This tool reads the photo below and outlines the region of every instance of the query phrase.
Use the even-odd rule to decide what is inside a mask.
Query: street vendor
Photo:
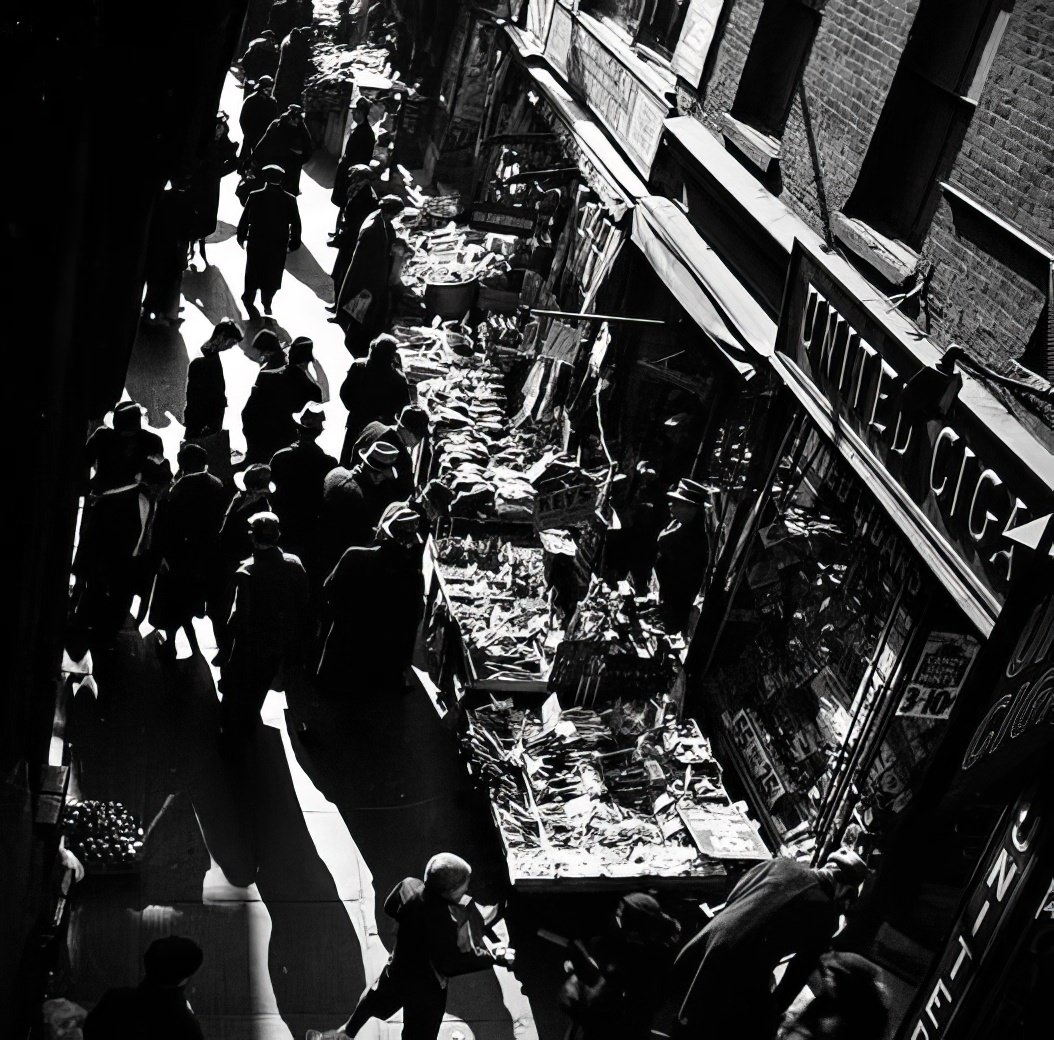
[[[403,1012],[403,1037],[407,1040],[433,1040],[438,1037],[447,1001],[449,978],[497,966],[512,967],[515,953],[510,949],[490,951],[483,943],[484,921],[479,909],[468,894],[472,868],[464,859],[451,853],[439,853],[431,858],[425,868],[423,881],[412,877],[400,882],[385,901],[384,910],[400,924],[395,947],[383,973],[362,996],[353,1014],[340,1030],[353,1038],[371,1018],[387,1019],[401,1008]]]
[[[667,496],[672,520],[658,537],[655,564],[655,573],[659,588],[660,607],[664,623],[669,630],[682,631],[687,627],[692,606],[701,587],[710,559],[706,511],[710,507],[709,487],[689,478],[683,478]]]
[[[724,909],[697,934],[678,955],[675,971],[687,984],[674,1036],[684,1038],[705,1034],[710,1040],[772,1040],[782,1014],[799,994],[837,930],[842,912],[846,909],[869,872],[862,859],[847,847],[835,851],[819,870],[785,857],[761,863],[746,873],[731,891]],[[784,957],[794,954],[775,990],[771,989],[772,974]]]

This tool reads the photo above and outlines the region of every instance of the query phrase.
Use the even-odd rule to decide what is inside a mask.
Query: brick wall
[[[783,137],[779,179],[767,184],[819,234],[827,236],[826,217],[841,208],[850,195],[920,0],[829,0]],[[949,179],[1040,240],[1054,244],[1054,4],[1048,0],[1018,0]],[[921,251],[934,268],[918,319],[941,345],[956,341],[990,363],[1007,370],[1021,354],[1042,313],[1046,288],[1046,266],[1036,255],[974,213],[944,197]],[[719,134],[719,116],[730,109],[763,0],[733,0],[712,61],[712,74],[698,93],[681,84],[678,106]]]

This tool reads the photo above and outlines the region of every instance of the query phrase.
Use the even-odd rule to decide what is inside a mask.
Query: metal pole
[[[663,326],[667,323],[663,320],[623,316],[562,311],[533,308],[528,308],[528,313],[535,316],[553,317],[571,320],[580,320],[615,323],[655,325]]]

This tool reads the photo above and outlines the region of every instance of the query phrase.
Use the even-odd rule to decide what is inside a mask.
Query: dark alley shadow
[[[144,406],[148,411],[147,422],[152,428],[161,429],[171,424],[169,413],[182,423],[185,400],[186,379],[189,362],[186,344],[178,328],[141,323],[129,362],[126,380],[126,387],[131,398]]]
[[[241,319],[241,304],[228,285],[221,270],[217,266],[210,265],[202,271],[187,270],[183,276],[182,293],[185,299],[199,309],[208,320],[214,324],[225,318]]]
[[[303,246],[287,255],[286,266],[286,273],[292,276],[312,290],[318,298],[328,305],[334,301],[333,283],[329,271],[324,270],[307,247]]]

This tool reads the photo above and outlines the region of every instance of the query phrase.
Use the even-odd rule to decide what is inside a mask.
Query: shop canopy
[[[754,375],[753,359],[767,357],[773,354],[777,326],[735,275],[698,233],[684,213],[669,199],[653,196],[638,198],[633,217],[632,238],[674,296],[743,377],[749,379]]]

